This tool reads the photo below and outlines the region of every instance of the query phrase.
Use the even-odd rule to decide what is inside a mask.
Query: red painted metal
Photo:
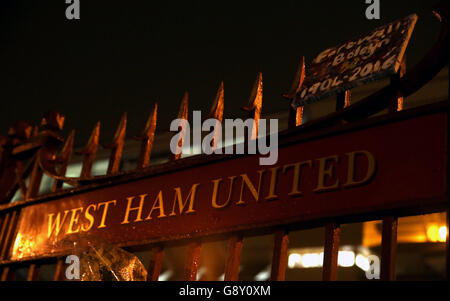
[[[325,281],[333,281],[337,280],[338,255],[339,250],[340,234],[340,225],[333,223],[328,223],[325,227],[325,243],[324,248],[323,271],[323,275],[322,279]]]
[[[288,248],[289,240],[288,233],[283,230],[278,230],[274,236],[274,245],[272,261],[271,274],[271,281],[285,281],[285,273],[287,264],[288,254]]]

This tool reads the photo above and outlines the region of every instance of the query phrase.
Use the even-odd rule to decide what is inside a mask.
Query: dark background
[[[9,126],[19,119],[38,125],[44,112],[50,109],[60,110],[66,117],[65,131],[77,128],[76,145],[85,144],[92,128],[98,120],[102,121],[101,141],[111,140],[123,112],[128,111],[128,138],[141,132],[154,102],[159,104],[158,131],[168,130],[171,119],[176,118],[181,97],[186,90],[190,93],[190,110],[202,110],[206,116],[221,80],[225,83],[225,118],[242,118],[246,116],[239,108],[246,104],[257,72],[262,71],[264,78],[263,114],[287,109],[289,103],[280,96],[289,89],[300,58],[304,55],[308,64],[320,51],[412,13],[420,16],[407,51],[408,65],[412,66],[422,57],[437,38],[439,23],[431,14],[431,8],[439,1],[381,0],[381,20],[366,20],[365,15],[366,5],[364,0],[328,1],[214,1],[121,1],[81,0],[81,20],[69,20],[65,18],[66,5],[64,0],[27,1],[23,0],[0,0],[0,134],[5,135]]]

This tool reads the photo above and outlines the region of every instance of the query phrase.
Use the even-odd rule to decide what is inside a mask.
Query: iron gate
[[[79,153],[84,157],[80,178],[66,178],[65,173],[71,157],[75,136],[73,131],[64,142],[59,133],[64,125],[64,116],[57,112],[50,112],[44,116],[41,129],[21,122],[11,127],[8,136],[1,139],[0,158],[0,260],[1,280],[14,280],[14,271],[21,267],[28,267],[28,280],[38,280],[40,265],[51,262],[58,264],[53,280],[62,280],[66,250],[52,250],[45,243],[24,252],[23,227],[39,227],[32,222],[36,212],[43,212],[52,208],[67,209],[66,202],[79,197],[83,209],[96,194],[111,199],[128,187],[149,187],[158,183],[164,186],[191,177],[196,181],[174,188],[180,192],[178,215],[174,199],[172,214],[183,218],[177,219],[162,219],[152,226],[141,223],[129,228],[112,227],[106,238],[123,247],[144,247],[152,250],[147,280],[157,281],[160,273],[165,248],[174,243],[188,245],[184,276],[186,280],[196,280],[203,240],[225,239],[229,240],[225,268],[225,280],[238,280],[243,238],[249,235],[273,234],[274,244],[270,280],[284,280],[290,231],[297,229],[325,226],[325,238],[323,268],[323,280],[336,280],[340,225],[352,222],[382,219],[381,280],[395,280],[397,222],[399,217],[443,211],[447,211],[448,227],[448,101],[403,111],[403,101],[433,78],[448,62],[448,31],[447,4],[445,0],[435,13],[442,23],[439,40],[417,66],[407,73],[405,63],[398,74],[392,77],[390,85],[352,105],[350,90],[337,95],[336,112],[325,117],[302,124],[303,108],[289,108],[289,129],[280,133],[281,165],[265,170],[257,170],[250,167],[256,156],[233,156],[221,155],[184,158],[179,155],[172,156],[169,163],[149,166],[157,119],[157,104],[153,109],[143,132],[138,138],[142,143],[136,170],[129,172],[119,171],[126,131],[126,114],[122,119],[111,144],[104,146],[111,149],[107,175],[93,177],[91,173],[99,142],[100,124],[96,125],[86,147]],[[418,187],[423,179],[429,179],[426,189],[412,189],[412,192],[387,190],[371,197],[372,190],[361,188],[360,195],[350,189],[340,191],[339,204],[330,204],[328,195],[318,193],[306,203],[294,199],[304,192],[293,187],[289,195],[295,197],[286,208],[286,198],[276,192],[278,171],[284,174],[291,168],[294,178],[300,174],[301,163],[288,161],[302,153],[313,154],[324,145],[331,145],[338,162],[343,155],[348,165],[346,186],[353,187],[363,183],[354,179],[355,156],[365,152],[370,170],[370,155],[399,166],[387,172],[378,166],[373,165],[373,175],[389,176],[400,185]],[[212,181],[215,195],[220,197],[220,184],[230,179],[230,198],[234,179],[242,180],[239,201],[229,204],[228,211],[222,210],[223,200],[214,199],[214,212],[200,205],[197,209],[184,210],[188,200],[196,198],[196,182]],[[258,74],[248,105],[243,108],[255,122],[259,121],[262,104],[262,74]],[[222,120],[224,101],[222,84],[219,89],[211,110],[210,117]],[[302,60],[292,88],[284,97],[291,99],[300,89],[305,76],[305,64]],[[415,149],[414,157],[394,155],[379,143],[387,142],[400,148]],[[54,181],[51,194],[38,195],[43,174],[51,176]],[[408,171],[401,168],[415,161],[422,174],[408,177]],[[188,94],[182,100],[178,118],[188,119]],[[130,204],[138,199],[128,194],[127,218],[120,225],[129,224],[128,213],[134,210]],[[344,148],[356,140],[368,146],[369,150]],[[222,178],[202,178],[213,170],[224,171]],[[372,139],[373,146],[364,136],[382,137],[387,131],[392,135],[385,140]],[[16,191],[21,192],[22,200],[9,203]],[[321,167],[322,174],[311,173],[311,177],[325,177],[326,167]],[[316,160],[320,164],[333,156],[321,157],[318,153]],[[203,210],[204,216],[186,214],[190,211]],[[377,117],[371,116],[386,109],[390,113]],[[143,207],[144,196],[135,222],[140,222],[139,218]],[[191,188],[184,204],[181,195]],[[63,189],[63,183],[74,185],[74,189]],[[409,131],[416,136],[407,135],[402,139],[400,133]],[[286,184],[280,184],[287,192],[292,188]],[[159,208],[160,217],[170,216]],[[367,201],[355,201],[364,194]],[[447,237],[447,279],[448,275],[448,241]],[[334,190],[324,184],[325,192]],[[27,241],[33,245],[36,236]],[[269,185],[260,185],[264,179]],[[101,206],[97,202],[91,209]],[[148,219],[152,219],[153,206]],[[121,219],[112,213],[115,220]]]

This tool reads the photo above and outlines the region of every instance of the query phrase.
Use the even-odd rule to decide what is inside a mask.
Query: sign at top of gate
[[[322,99],[338,93],[397,73],[405,52],[408,43],[417,20],[417,15],[413,14],[405,18],[377,28],[371,32],[321,52],[306,69],[306,76],[301,89],[295,97],[292,103],[292,107],[299,107]]]

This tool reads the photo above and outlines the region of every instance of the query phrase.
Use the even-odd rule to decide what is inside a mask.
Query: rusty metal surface
[[[253,86],[249,100],[248,105],[242,107],[242,110],[248,112],[248,117],[254,120],[254,122],[251,135],[247,136],[247,138],[256,139],[258,136],[258,127],[261,114],[263,95],[263,76],[261,71],[257,76]]]
[[[164,256],[164,248],[161,246],[156,246],[152,248],[150,260],[147,271],[148,273],[148,277],[147,281],[158,281],[159,276],[161,271],[163,258]]]
[[[287,232],[283,230],[278,230],[274,235],[274,244],[272,260],[271,275],[271,281],[285,281],[285,273],[287,265],[288,255],[288,251],[289,237]]]
[[[90,177],[91,175],[92,168],[96,155],[98,147],[99,142],[100,128],[101,124],[99,121],[94,128],[86,146],[81,152],[75,154],[84,156],[83,162],[82,166],[81,177],[82,178]]]
[[[239,269],[242,251],[243,243],[243,235],[233,235],[228,244],[227,257],[226,261],[225,270],[224,281],[237,281],[239,278]]]
[[[188,110],[189,95],[187,91],[183,97],[180,106],[179,111],[177,117],[177,119],[182,119],[187,121],[189,113]],[[179,135],[178,148],[182,148],[184,144],[186,133],[185,128],[182,128],[185,130],[183,130],[177,135]],[[170,156],[170,160],[175,161],[181,159],[182,155],[182,153],[178,154],[171,154]]]
[[[107,240],[118,244],[188,237],[193,234],[200,235],[259,227],[270,224],[281,224],[305,221],[335,216],[355,215],[382,210],[419,207],[445,206],[447,188],[445,184],[446,136],[446,113],[433,113],[402,121],[398,121],[297,144],[281,147],[279,151],[279,162],[273,168],[262,168],[257,164],[258,156],[243,156],[178,170],[143,179],[96,189],[22,208],[17,245],[30,246],[31,250],[17,248],[12,252],[15,259],[52,252],[51,242],[55,237],[47,238],[49,213],[67,215],[61,229],[61,234],[67,233],[73,211],[78,208],[79,221],[74,224],[74,229],[90,226],[90,222],[86,218],[86,208],[92,205],[90,213],[96,221],[88,233],[102,236]],[[231,187],[228,177],[237,176],[230,204],[219,210],[211,206],[213,179],[223,179],[219,191],[227,191]],[[303,167],[298,185],[301,192],[289,195],[293,188],[294,163],[314,160],[313,168]],[[179,191],[186,205],[188,194],[195,195],[191,209],[178,210],[174,197]],[[271,173],[277,171],[279,175],[276,185],[277,199],[271,201],[265,200],[270,188]],[[319,179],[321,158],[330,158],[326,166],[334,166],[333,172],[326,176],[324,182]],[[253,186],[257,188],[260,175],[263,182],[257,201],[241,175],[246,175]],[[134,209],[142,202],[142,216],[135,223],[137,211],[131,211],[128,221],[123,223],[128,202]],[[105,207],[99,203],[112,202],[105,221],[106,227],[98,228]],[[361,152],[354,163],[349,155],[356,151],[366,151],[373,156],[372,162]],[[405,148],[409,150],[409,156],[402,155]],[[333,185],[339,180],[341,184],[334,189]],[[356,185],[366,177],[366,182]],[[367,174],[374,172],[369,180]],[[387,150],[386,143],[393,147]],[[95,206],[103,206],[96,211]],[[356,172],[349,173],[354,167]],[[331,150],[328,145],[335,145]],[[423,124],[429,125],[425,130]],[[154,214],[149,218],[150,211]]]
[[[327,281],[333,281],[337,280],[338,255],[339,250],[340,236],[340,225],[333,223],[329,223],[325,225],[325,239],[324,252],[322,280]]]
[[[155,102],[154,108],[148,119],[144,130],[141,136],[136,137],[136,139],[141,141],[141,151],[139,156],[137,168],[145,168],[149,165],[151,156],[151,152],[153,145],[156,128],[157,122],[157,118],[158,106]]]
[[[112,143],[108,144],[109,145],[104,145],[104,147],[111,150],[111,152],[108,166],[107,175],[110,175],[118,172],[119,170],[125,138],[127,121],[127,115],[125,112],[122,117],[113,139]]]
[[[193,242],[188,245],[188,249],[185,261],[184,278],[185,281],[196,281],[197,279],[197,274],[200,262],[201,249],[202,247],[201,243],[195,242]]]
[[[397,238],[398,218],[390,216],[383,219],[382,230],[382,240],[381,263],[381,269],[380,276],[381,280],[388,281],[395,280],[396,276],[396,258],[397,242]]]

